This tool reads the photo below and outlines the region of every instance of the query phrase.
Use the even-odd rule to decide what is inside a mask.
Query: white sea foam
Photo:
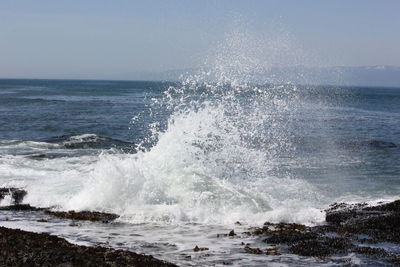
[[[295,123],[303,111],[311,111],[309,104],[298,99],[297,87],[289,84],[273,86],[256,86],[253,82],[260,82],[260,76],[252,77],[254,71],[269,67],[259,60],[262,40],[235,32],[227,36],[226,41],[219,47],[214,61],[208,60],[208,71],[184,78],[181,86],[169,88],[162,100],[154,103],[153,109],[166,109],[172,112],[165,130],[154,127],[152,139],[158,142],[150,149],[133,154],[101,155],[84,184],[83,190],[69,200],[64,207],[68,209],[91,209],[112,211],[123,215],[122,220],[138,223],[159,221],[171,223],[183,221],[217,223],[231,223],[238,220],[257,224],[268,219],[276,221],[293,221],[307,223],[317,223],[323,221],[323,215],[317,208],[322,197],[313,185],[284,171],[286,160],[292,157],[296,149],[293,140],[297,130]],[[278,46],[275,39],[268,46]],[[256,41],[250,43],[249,38]]]

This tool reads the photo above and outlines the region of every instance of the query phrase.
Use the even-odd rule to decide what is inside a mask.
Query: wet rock
[[[16,190],[12,191],[12,197],[14,200],[14,204],[16,204],[16,205],[21,203],[24,197],[26,196],[27,192],[24,190],[18,189],[14,189]]]
[[[37,154],[33,155],[26,156],[26,158],[27,158],[35,160],[41,160],[50,159],[54,159],[58,157],[54,154]]]
[[[7,195],[11,195],[11,196],[13,200],[13,204],[16,205],[20,204],[27,193],[25,190],[17,188],[0,188],[0,201]]]
[[[3,188],[0,188],[0,201],[3,200],[6,194],[3,190]],[[7,193],[8,195],[8,192]]]
[[[94,211],[86,211],[76,212],[72,210],[67,212],[61,211],[57,211],[45,210],[45,214],[65,219],[81,220],[96,221],[100,221],[106,223],[107,223],[116,219],[120,216],[119,215],[111,213],[98,212]]]
[[[358,247],[354,249],[354,252],[361,253],[359,254],[372,255],[382,257],[388,256],[389,254],[387,251],[381,248],[364,247],[364,246],[362,247]]]
[[[364,247],[358,247],[353,250],[353,251],[360,254],[363,254],[375,259],[381,259],[387,262],[392,263],[398,265],[400,265],[400,255],[393,254],[388,252],[384,249],[380,248]]]
[[[320,237],[320,234],[315,232],[305,232],[303,233],[292,233],[276,234],[278,233],[273,234],[264,240],[264,242],[271,244],[291,244],[302,241],[311,240],[316,239]]]
[[[368,247],[361,245],[365,243],[371,244],[383,242],[400,243],[400,199],[389,203],[373,206],[369,206],[365,203],[350,204],[342,203],[334,203],[326,212],[326,225],[308,227],[303,225],[282,223],[276,224],[267,222],[260,228],[252,228],[252,235],[261,235],[267,244],[279,244],[292,253],[304,256],[310,256],[322,258],[337,254],[354,253],[362,254],[375,259],[396,264],[400,263],[400,255],[387,252],[385,249]],[[248,251],[258,252],[246,246]]]
[[[195,252],[204,251],[209,250],[209,248],[203,247],[198,247],[197,244],[193,250]]]
[[[156,259],[151,256],[137,254],[132,252],[102,247],[89,247],[76,245],[72,244],[61,238],[47,234],[41,234],[0,227],[0,261],[2,266],[42,266],[44,267],[57,266],[138,266],[142,267],[149,266],[175,266],[177,265]]]
[[[80,220],[95,221],[99,221],[104,223],[108,223],[114,220],[119,217],[119,215],[110,213],[99,212],[91,211],[84,211],[80,212],[70,211],[66,212],[62,211],[52,211],[47,208],[40,208],[32,206],[28,204],[18,204],[16,205],[4,206],[0,207],[0,210],[17,211],[39,211],[43,212],[47,215],[53,216],[65,219]],[[79,224],[71,223],[70,226],[79,226]]]
[[[263,254],[263,251],[259,248],[251,248],[251,247],[246,245],[244,248],[244,250],[246,253],[253,254]]]
[[[349,219],[353,218],[357,216],[357,211],[368,205],[365,203],[350,204],[344,203],[335,203],[330,206],[330,208],[326,210],[326,218],[325,218],[328,223],[335,224],[339,224]]]
[[[378,211],[395,212],[400,212],[400,200],[397,200],[389,203],[383,204],[377,206],[369,207],[365,207],[364,210],[367,211]]]
[[[254,228],[252,233],[255,235],[259,235],[278,234],[294,234],[307,231],[309,229],[305,226],[300,224],[292,223],[277,223],[265,222],[262,228]]]
[[[268,248],[264,250],[264,253],[267,255],[272,255],[279,256],[282,254],[279,252],[279,248],[275,247],[271,248]]]
[[[180,254],[183,256],[184,256],[185,259],[190,260],[191,260],[191,255]]]
[[[0,210],[18,211],[41,211],[46,209],[44,208],[39,208],[32,206],[28,204],[16,204],[18,205],[13,205],[0,207]]]
[[[355,234],[365,234],[371,236],[376,241],[387,241],[400,243],[400,200],[399,200],[388,203],[375,206],[357,205],[359,206],[343,206],[339,208],[331,209],[327,210],[326,221],[330,223],[331,228],[338,232],[340,231]]]
[[[323,257],[334,254],[342,253],[346,253],[350,249],[354,247],[350,241],[344,238],[324,238],[322,239],[315,239],[303,241],[294,244],[289,247],[289,251],[296,254],[303,256],[310,256]]]

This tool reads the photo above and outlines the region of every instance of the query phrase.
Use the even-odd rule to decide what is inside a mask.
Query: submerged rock
[[[368,145],[372,147],[379,148],[393,148],[397,147],[397,145],[391,142],[375,140],[371,140],[373,141],[368,142]]]
[[[177,266],[171,263],[156,259],[151,256],[137,254],[132,252],[102,247],[93,247],[81,246],[72,244],[61,238],[47,234],[41,233],[42,234],[0,227],[0,261],[2,266],[69,266],[155,266]]]
[[[67,154],[57,153],[48,153],[44,154],[35,154],[26,156],[26,158],[27,158],[35,160],[47,160],[59,158],[65,157],[69,156]]]
[[[372,140],[368,141],[355,141],[343,142],[338,145],[341,145],[343,147],[358,149],[369,148],[367,147],[378,149],[389,149],[396,148],[400,147],[396,144],[392,142],[379,140]]]

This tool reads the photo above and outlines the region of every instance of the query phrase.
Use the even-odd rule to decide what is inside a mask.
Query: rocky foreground
[[[258,254],[265,254],[269,255],[273,252],[275,255],[287,252],[304,256],[323,258],[327,258],[334,255],[354,253],[365,256],[374,260],[400,265],[400,226],[400,200],[375,206],[369,206],[364,203],[355,204],[335,203],[326,212],[326,224],[318,226],[310,227],[301,224],[283,223],[278,224],[267,222],[261,228],[253,228],[246,234],[258,236],[267,244],[276,246],[274,249],[270,248],[264,251],[259,248],[252,248],[248,244],[244,244],[244,250],[249,253]],[[393,244],[393,246],[398,248],[396,253],[390,252],[383,248],[389,244]]]
[[[156,259],[151,256],[137,254],[132,252],[101,247],[89,247],[76,245],[72,244],[61,238],[47,234],[41,234],[0,227],[0,266],[61,266],[65,267],[70,266],[166,266],[176,266],[176,265]]]
[[[219,234],[217,238],[239,238],[250,235],[262,241],[267,248],[262,248],[241,242],[244,253],[279,256],[286,253],[295,254],[308,257],[316,257],[320,259],[328,259],[332,256],[354,253],[378,262],[384,262],[389,264],[400,265],[400,199],[392,202],[371,206],[364,203],[353,204],[335,203],[326,211],[326,224],[312,227],[291,223],[277,223],[265,222],[262,227],[252,227],[247,232],[237,233],[233,230],[226,234]],[[41,234],[9,229],[0,226],[0,265],[11,266],[176,266],[172,264],[158,260],[150,256],[140,255],[132,252],[100,247],[87,247],[72,244],[61,238],[46,234]],[[64,219],[96,221],[106,223],[114,220],[120,216],[116,214],[88,211],[74,212],[54,211],[48,208],[41,208],[33,207],[27,204],[20,204],[27,192],[14,188],[0,188],[0,201],[8,195],[13,199],[12,205],[0,207],[0,210],[29,211],[41,212],[46,215],[59,217]],[[206,251],[210,249],[196,246],[192,251],[197,252]],[[389,245],[398,249],[390,250],[385,249]],[[223,264],[230,264],[230,262],[223,262]]]
[[[0,266],[61,266],[65,267],[80,266],[94,266],[98,267],[103,266],[139,266],[176,266],[174,264],[159,260],[147,255],[141,255],[133,252],[102,247],[89,247],[72,244],[61,238],[51,235],[43,233],[35,233],[24,231],[17,229],[9,229],[4,227],[0,227]],[[66,212],[58,211],[53,211],[48,208],[39,208],[20,203],[27,192],[23,190],[15,188],[0,188],[0,201],[8,195],[12,197],[12,205],[0,207],[0,210],[27,211],[43,212],[44,214],[61,218],[76,220],[99,221],[105,223],[114,220],[120,216],[108,213],[85,211],[80,212],[70,211]],[[43,222],[47,221],[43,218]]]

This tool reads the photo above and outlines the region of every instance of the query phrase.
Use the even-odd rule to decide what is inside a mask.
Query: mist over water
[[[297,86],[288,82],[277,81],[272,77],[261,75],[268,69],[279,64],[298,64],[299,55],[295,55],[287,38],[266,38],[253,36],[248,32],[235,30],[225,36],[225,40],[218,45],[214,55],[207,59],[203,70],[196,74],[183,76],[180,84],[169,87],[161,98],[154,98],[150,106],[154,121],[149,126],[151,134],[142,141],[136,154],[101,155],[80,192],[62,206],[68,209],[87,209],[113,211],[123,215],[122,219],[131,222],[197,222],[230,223],[238,220],[254,224],[261,223],[266,220],[311,223],[323,222],[324,215],[319,209],[333,200],[307,179],[305,174],[300,171],[309,168],[324,169],[327,164],[335,164],[334,143],[323,121],[331,115],[321,99],[312,99],[312,93],[317,94],[316,89]],[[312,149],[319,156],[312,158],[313,162],[308,162],[306,149]],[[334,175],[325,170],[320,173],[327,179]],[[313,144],[311,136],[319,140]]]

